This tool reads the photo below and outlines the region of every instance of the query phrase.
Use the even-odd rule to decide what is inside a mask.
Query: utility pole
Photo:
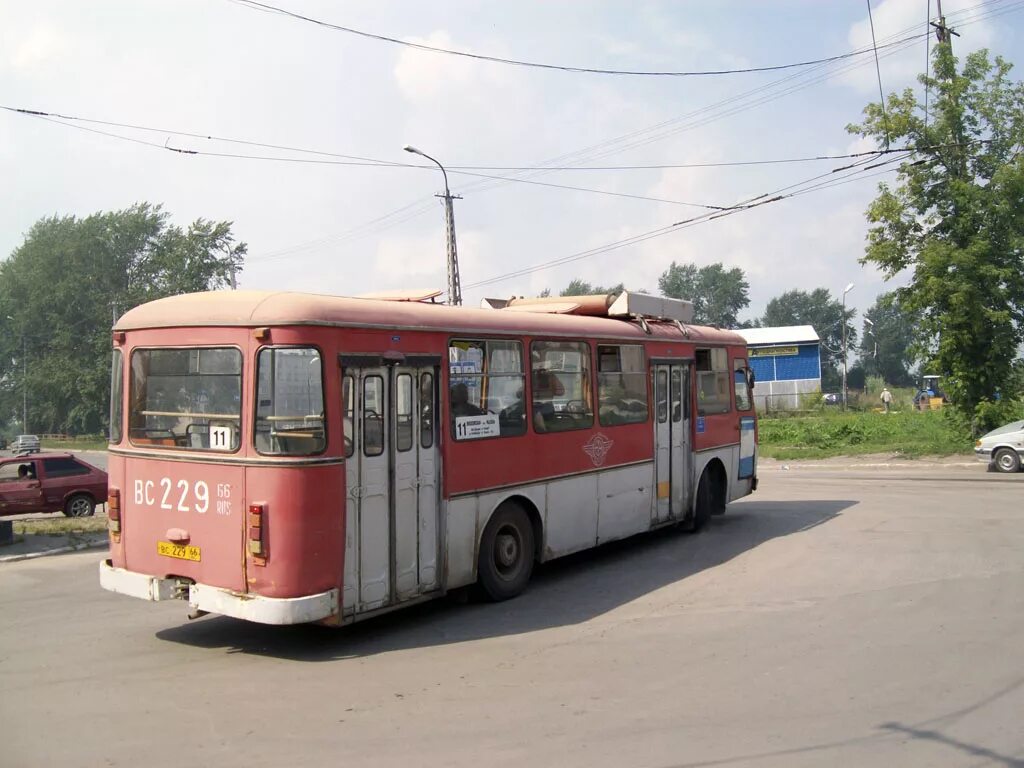
[[[939,44],[948,42],[951,47],[951,36],[960,36],[958,32],[946,25],[946,21],[942,11],[941,0],[937,0],[937,8],[939,21],[930,23],[936,30],[936,37]]]
[[[846,294],[855,287],[853,283],[849,283],[844,290],[842,294],[842,314],[841,318],[842,330],[842,362],[843,366],[842,377],[842,407],[844,411],[847,409],[848,389],[847,384],[847,344],[846,335],[847,323],[845,311]]]
[[[23,393],[23,407],[22,434],[28,434],[27,419],[27,337],[23,328],[21,333],[23,345],[23,353],[22,357],[23,367],[22,385]],[[10,315],[6,315],[7,319],[13,321],[16,319]]]
[[[453,204],[453,199],[461,199],[461,197],[451,195],[448,189],[446,180],[445,195],[434,195],[443,198],[446,212],[447,267],[449,304],[457,306],[462,305],[461,286],[458,263]]]
[[[446,170],[440,162],[418,149],[410,145],[406,145],[402,148],[408,152],[422,156],[433,162],[442,170],[445,186],[445,191],[443,195],[435,195],[444,200],[445,212],[447,251],[447,272],[448,284],[447,288],[448,304],[459,307],[462,303],[461,286],[458,263],[453,204],[453,199],[461,199],[461,196],[454,196],[450,193]]]
[[[27,415],[27,338],[23,330],[22,334],[23,346],[23,426],[24,434],[28,434]]]

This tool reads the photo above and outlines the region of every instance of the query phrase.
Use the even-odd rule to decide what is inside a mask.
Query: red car
[[[0,459],[0,516],[30,513],[63,511],[67,517],[84,517],[93,515],[97,504],[107,500],[107,473],[81,460],[69,453],[42,453],[30,456]]]

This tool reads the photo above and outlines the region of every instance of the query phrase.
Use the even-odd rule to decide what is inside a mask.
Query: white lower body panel
[[[218,614],[263,624],[280,625],[315,622],[336,615],[338,611],[338,590],[334,589],[312,595],[295,598],[273,598],[235,592],[202,584],[191,584],[174,579],[163,579],[114,567],[108,559],[99,563],[100,584],[103,588],[116,593],[151,601],[179,599],[187,600],[192,610]]]

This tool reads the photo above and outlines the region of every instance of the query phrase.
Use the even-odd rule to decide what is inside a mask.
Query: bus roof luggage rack
[[[482,308],[501,309],[520,312],[530,312],[550,314],[568,314],[607,317],[609,308],[615,299],[615,294],[601,295],[569,296],[527,298],[515,297],[508,299],[499,299],[485,298],[481,304]]]
[[[357,298],[364,299],[370,299],[384,301],[436,303],[435,299],[443,294],[443,290],[423,289],[414,289],[410,290],[402,290],[360,294]]]
[[[664,320],[687,324],[691,323],[694,313],[693,303],[687,300],[655,296],[641,293],[631,293],[625,290],[611,303],[608,309],[608,316],[613,317],[643,318],[650,320]]]
[[[674,322],[684,335],[689,335],[684,326],[692,321],[694,311],[692,302],[684,300],[623,291],[619,294],[584,296],[571,296],[503,299],[485,298],[481,303],[482,307],[509,311],[580,315],[637,320],[648,333],[647,320]]]

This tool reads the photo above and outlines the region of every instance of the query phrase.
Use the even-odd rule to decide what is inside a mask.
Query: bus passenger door
[[[382,367],[351,367],[344,370],[343,384],[346,467],[346,530],[343,596],[343,616],[388,605],[391,594],[391,569],[389,431],[386,426],[388,396],[389,370]]]
[[[348,616],[398,602],[439,587],[440,531],[438,493],[439,460],[435,426],[436,402],[436,368],[401,365],[383,367],[345,367],[343,381],[347,497],[343,615]]]
[[[436,367],[399,365],[394,366],[392,379],[393,397],[392,443],[393,481],[392,491],[394,522],[393,526],[395,599],[400,602],[438,587],[439,535],[438,472],[439,464],[434,421],[436,410]]]
[[[655,405],[655,442],[656,488],[654,512],[652,522],[656,524],[684,517],[689,496],[690,459],[692,450],[690,438],[690,400],[689,395],[690,369],[687,363],[659,363],[653,365]]]

